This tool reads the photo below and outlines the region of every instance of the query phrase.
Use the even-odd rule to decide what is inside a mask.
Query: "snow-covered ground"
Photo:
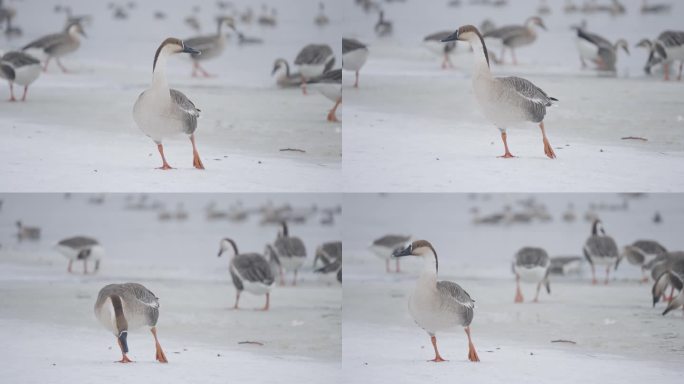
[[[239,303],[244,310],[232,310],[235,294],[227,269],[228,259],[216,257],[219,240],[224,237],[234,238],[241,250],[261,252],[265,244],[275,238],[277,227],[259,225],[259,215],[252,215],[246,222],[206,221],[203,208],[212,200],[223,210],[240,199],[246,207],[256,207],[270,201],[275,205],[287,203],[300,208],[316,204],[320,209],[340,204],[340,195],[184,195],[168,194],[151,196],[149,201],[158,200],[173,212],[180,201],[189,215],[187,221],[158,222],[156,211],[133,211],[124,209],[126,198],[122,195],[107,195],[102,205],[89,205],[87,196],[74,195],[67,199],[59,195],[5,195],[0,213],[0,292],[3,299],[0,311],[0,335],[6,346],[0,356],[2,381],[9,383],[64,383],[119,380],[123,374],[128,382],[191,382],[224,383],[231,380],[259,383],[270,383],[283,379],[306,383],[340,382],[342,289],[336,281],[313,273],[311,267],[315,247],[322,242],[341,239],[339,219],[331,226],[320,226],[318,215],[313,215],[305,224],[291,225],[290,230],[304,240],[309,256],[297,286],[274,286],[269,312],[251,310],[263,306],[264,297],[244,293]],[[160,297],[159,337],[170,363],[163,366],[154,361],[154,341],[146,329],[133,330],[129,337],[130,357],[137,363],[126,366],[112,362],[121,357],[116,341],[96,320],[92,311],[99,289],[110,283],[128,281],[140,282]],[[99,239],[108,253],[96,275],[67,274],[65,259],[50,247],[60,239],[77,234],[89,235]],[[18,242],[14,222],[20,218],[25,225],[42,227],[42,239],[37,242]],[[74,263],[74,272],[81,272],[82,264]]]
[[[515,286],[510,263],[516,251],[523,246],[541,246],[552,256],[580,254],[591,225],[582,218],[592,204],[604,223],[607,233],[615,238],[620,247],[638,239],[655,239],[671,250],[684,250],[679,228],[684,224],[684,202],[679,195],[652,195],[628,199],[627,210],[623,210],[623,196],[608,194],[558,194],[534,195],[537,206],[545,204],[554,221],[524,224],[474,225],[469,210],[477,206],[482,214],[499,212],[508,204],[514,213],[523,210],[517,202],[527,199],[528,195],[403,194],[373,195],[345,195],[345,262],[343,329],[343,377],[346,382],[381,383],[456,380],[460,382],[603,383],[608,382],[641,383],[678,383],[684,370],[683,315],[681,309],[662,317],[663,305],[652,308],[650,284],[639,284],[639,269],[623,262],[609,285],[592,286],[590,269],[586,263],[578,276],[551,277],[551,295],[541,294],[539,303],[532,303],[535,286],[522,284],[526,303],[514,305]],[[439,256],[439,278],[459,283],[477,303],[471,333],[481,361],[475,365],[467,360],[467,336],[459,329],[438,334],[440,353],[450,362],[438,364],[425,361],[434,357],[428,335],[416,325],[408,312],[407,301],[422,265],[421,261],[404,258],[401,274],[385,274],[383,262],[366,249],[373,239],[388,233],[411,234],[416,238],[430,240]],[[560,219],[571,202],[578,219],[572,223]],[[662,212],[662,224],[654,224],[651,219],[656,211]],[[576,343],[554,342],[567,339]]]
[[[295,4],[283,0],[268,2],[278,9],[278,25],[273,29],[237,22],[238,28],[247,36],[263,38],[263,45],[238,46],[233,35],[222,56],[204,64],[206,70],[218,76],[207,79],[190,77],[192,63],[186,56],[169,59],[167,74],[170,86],[184,92],[202,111],[196,136],[200,153],[207,169],[203,173],[193,169],[190,143],[183,134],[164,143],[169,163],[178,169],[169,173],[155,170],[161,163],[155,144],[139,130],[132,119],[132,108],[137,96],[150,85],[154,51],[166,37],[188,38],[198,34],[183,23],[184,18],[193,14],[192,5],[181,1],[140,1],[125,21],[113,19],[105,1],[72,0],[59,3],[71,5],[75,14],[93,15],[92,25],[85,28],[89,38],[83,40],[79,51],[65,58],[62,63],[74,73],[62,74],[54,63],[29,89],[29,101],[25,103],[0,102],[0,164],[3,191],[245,191],[337,191],[341,189],[341,125],[327,122],[325,116],[333,104],[314,92],[305,98],[298,89],[278,89],[271,74],[274,59],[284,57],[291,63],[301,48],[310,43],[325,43],[334,48],[338,67],[341,62],[340,31],[342,21],[339,1],[328,1],[326,11],[332,22],[325,28],[315,27],[313,20],[318,11],[318,0],[299,1]],[[16,24],[23,28],[24,37],[0,41],[0,50],[17,49],[36,38],[63,29],[65,15],[53,13],[53,5],[38,0],[11,3],[17,10]],[[201,35],[216,33],[214,17],[220,13],[214,2],[200,2]],[[250,5],[258,18],[261,4],[243,0],[232,2],[241,13]],[[152,16],[156,10],[163,10],[168,17],[158,21]],[[4,83],[0,90],[3,100],[9,95]],[[287,148],[300,149],[306,152],[280,151]]]
[[[456,69],[440,70],[440,59],[422,45],[423,36],[442,30],[454,30],[465,24],[478,25],[487,17],[497,25],[519,24],[535,13],[538,0],[516,1],[507,7],[498,8],[463,5],[458,8],[448,8],[444,0],[383,4],[386,17],[394,23],[393,37],[377,38],[372,30],[378,14],[365,13],[351,2],[346,2],[344,36],[356,37],[370,46],[369,60],[361,72],[359,89],[352,88],[353,73],[345,72],[344,178],[347,191],[467,191],[527,192],[532,191],[611,191],[684,191],[684,172],[679,165],[684,157],[684,82],[663,82],[661,72],[649,78],[642,71],[648,52],[633,46],[644,37],[653,38],[666,29],[682,30],[683,5],[676,2],[670,15],[642,16],[637,10],[642,1],[623,1],[629,10],[625,16],[566,14],[561,12],[563,1],[547,1],[553,8],[552,15],[543,17],[549,31],[538,31],[538,39],[533,45],[517,50],[519,65],[492,65],[492,71],[499,76],[519,76],[527,78],[561,102],[549,109],[545,121],[547,133],[558,157],[553,162],[545,157],[539,128],[534,124],[508,129],[509,146],[516,159],[498,159],[504,151],[499,132],[483,115],[473,97],[471,77],[472,56],[467,46],[460,45],[453,59]],[[631,55],[619,54],[617,77],[601,75],[592,70],[581,70],[571,25],[578,23],[586,18],[590,30],[613,40],[623,37],[629,42]],[[648,141],[621,139],[630,136],[643,138]]]

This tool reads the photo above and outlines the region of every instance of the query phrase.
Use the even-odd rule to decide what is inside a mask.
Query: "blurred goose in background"
[[[30,54],[35,57],[44,58],[45,62],[43,70],[47,71],[50,60],[54,58],[64,74],[69,71],[61,64],[60,58],[76,51],[80,46],[80,40],[79,35],[87,37],[80,23],[76,22],[68,25],[63,32],[49,35],[40,38],[24,46],[21,50]]]
[[[386,272],[390,274],[390,261],[393,257],[394,250],[405,248],[410,241],[411,243],[411,236],[389,234],[374,240],[368,248],[379,257],[385,260],[386,268]],[[396,263],[395,273],[400,273],[400,263],[399,259],[395,259]]]
[[[640,267],[642,271],[642,282],[648,282],[649,279],[645,265],[660,255],[667,253],[666,248],[656,241],[650,240],[638,240],[631,244],[624,247],[619,259],[615,265],[616,270],[622,258],[626,258],[629,263]]]
[[[262,26],[274,27],[277,23],[277,12],[274,7],[269,14],[266,4],[262,5],[262,6],[262,11],[261,15],[257,18],[257,23]]]
[[[333,242],[327,242],[322,244],[316,249],[315,256],[313,263],[313,267],[315,270],[318,260],[320,260],[322,265],[326,266],[333,263],[342,258],[342,241],[335,241]]]
[[[192,77],[196,77],[198,71],[205,77],[210,77],[211,75],[200,65],[200,61],[206,61],[220,56],[225,47],[226,36],[222,32],[222,28],[224,24],[234,30],[235,30],[234,22],[231,17],[217,17],[217,33],[213,35],[193,37],[185,40],[183,42],[197,51],[199,51],[190,55],[193,61],[193,66]]]
[[[335,62],[335,58],[332,50],[330,46],[325,44],[310,44],[301,49],[295,59],[294,64],[299,66],[301,77],[302,94],[306,94],[306,83],[312,79],[315,78],[332,69]]]
[[[244,12],[240,14],[240,21],[245,24],[251,24],[253,19],[254,15],[253,9],[251,7],[247,7],[245,11]]]
[[[664,291],[669,284],[672,288],[668,305],[662,314],[663,316],[671,311],[683,306],[684,306],[684,254],[680,253],[679,257],[674,259],[667,269],[655,282],[652,290],[653,296],[653,301],[654,307],[659,298],[663,295]],[[675,289],[679,291],[677,296],[673,295]]]
[[[450,329],[459,326],[463,326],[468,338],[468,359],[473,362],[478,362],[479,358],[471,338],[470,327],[474,313],[474,302],[466,291],[457,284],[450,281],[438,281],[438,257],[432,245],[427,240],[416,240],[403,249],[398,249],[392,253],[394,257],[417,256],[424,259],[424,268],[419,277],[413,292],[409,300],[409,311],[417,324],[429,334],[435,353],[435,358],[430,361],[437,362],[445,361],[438,352],[436,336],[436,332]]]
[[[230,261],[230,272],[233,283],[236,289],[236,297],[233,309],[238,309],[238,305],[241,292],[245,290],[255,295],[266,295],[266,302],[262,310],[267,311],[270,305],[270,292],[275,280],[270,265],[263,255],[256,253],[249,253],[239,254],[236,242],[229,238],[223,238],[220,243],[220,249],[217,257],[221,257],[223,253],[230,249],[233,251],[233,256]]]
[[[574,273],[579,273],[581,269],[582,263],[582,258],[578,256],[558,256],[550,259],[549,273],[557,275],[568,275]]]
[[[99,272],[100,263],[105,254],[104,249],[97,240],[89,237],[81,236],[76,236],[61,240],[56,244],[54,248],[65,257],[69,260],[67,270],[70,274],[72,271],[72,264],[74,260],[83,261],[83,273],[84,275],[88,273],[87,265],[89,260],[94,260],[94,273]]]
[[[457,46],[456,41],[450,41],[444,44],[442,41],[451,35],[452,31],[440,31],[426,36],[423,40],[425,46],[432,51],[442,57],[441,69],[453,68],[454,66],[450,59],[450,54],[454,52]]]
[[[265,254],[271,264],[276,266],[279,270],[280,280],[280,285],[285,285],[283,269],[287,271],[294,271],[294,275],[292,285],[296,285],[297,281],[297,274],[298,270],[303,264],[306,258],[306,249],[302,240],[298,237],[290,236],[287,224],[284,220],[281,222],[282,228],[274,242],[266,245]]]
[[[546,287],[547,293],[550,294],[550,283],[549,279],[550,265],[550,260],[546,251],[542,248],[530,247],[524,247],[517,252],[513,263],[513,271],[516,276],[516,288],[515,303],[522,303],[524,299],[520,287],[520,279],[524,282],[537,284],[536,293],[535,297],[533,301],[538,302],[540,291],[542,284]]]
[[[384,15],[384,11],[379,11],[379,18],[377,22],[374,27],[375,34],[379,37],[383,37],[391,35],[393,31],[393,26],[391,21],[385,20]]]
[[[645,38],[636,45],[649,48],[649,61],[647,67],[653,66],[662,62],[664,75],[664,80],[669,80],[670,64],[679,61],[680,65],[677,80],[681,80],[682,76],[682,69],[684,65],[684,31],[667,30],[661,33],[656,40],[652,42]],[[650,72],[650,69],[646,72]]]
[[[620,47],[629,55],[629,50],[626,40],[622,39],[618,39],[615,44],[603,37],[585,30],[585,25],[578,27],[574,27],[577,31],[576,43],[580,56],[583,69],[587,67],[586,61],[594,62],[600,70],[613,71],[617,70],[615,66],[617,59],[617,52]]]
[[[369,51],[366,45],[357,40],[348,38],[342,38],[342,69],[355,72],[355,80],[354,87],[358,89],[359,79],[359,72],[366,62],[369,54]]]
[[[292,73],[290,72],[290,68],[288,63],[285,59],[279,58],[274,61],[272,72],[272,76],[275,76],[276,80],[276,84],[280,87],[284,88],[293,87],[300,87],[302,83],[302,76],[298,72]]]
[[[12,51],[0,56],[0,78],[4,78],[8,81],[10,90],[10,97],[9,101],[16,101],[14,94],[13,87],[15,83],[24,87],[23,95],[20,101],[26,101],[28,86],[34,82],[39,77],[41,70],[41,64],[39,60],[23,52],[17,51]]]
[[[327,25],[329,22],[329,18],[326,16],[324,3],[320,2],[319,5],[319,11],[317,15],[314,20],[314,24],[320,27]]]
[[[18,230],[17,237],[21,240],[25,239],[32,240],[36,240],[40,239],[41,235],[41,228],[37,227],[24,226],[21,221],[17,221],[16,224]]]
[[[608,284],[609,278],[610,267],[617,264],[619,260],[618,249],[615,240],[611,237],[606,235],[601,221],[597,219],[593,222],[591,235],[586,241],[584,245],[583,250],[585,257],[590,263],[592,271],[592,284],[597,284],[595,269],[595,265],[606,266],[606,276],[604,284]]]
[[[671,9],[671,4],[665,4],[661,3],[657,4],[649,4],[648,0],[643,0],[642,5],[640,11],[642,14],[655,13],[669,13]]]
[[[128,351],[127,336],[129,330],[144,326],[148,326],[155,340],[156,360],[162,363],[167,363],[168,361],[158,341],[156,330],[156,326],[159,316],[159,302],[157,297],[143,285],[135,283],[126,283],[122,284],[111,284],[104,287],[100,290],[94,308],[95,315],[103,326],[115,335],[122,353],[121,363],[128,363],[132,362],[127,356]]]
[[[537,38],[536,27],[546,30],[546,26],[541,18],[537,16],[532,16],[525,21],[524,25],[510,25],[497,28],[482,35],[485,41],[501,46],[501,56],[498,58],[497,63],[504,63],[504,56],[506,48],[511,49],[513,64],[517,64],[517,59],[515,53],[515,49],[521,47],[529,45],[535,42]]]
[[[546,113],[546,108],[552,105],[557,99],[550,97],[542,90],[526,79],[515,77],[493,77],[490,70],[488,52],[483,38],[477,28],[471,25],[461,27],[443,41],[445,42],[457,40],[469,42],[476,56],[476,63],[473,70],[473,85],[475,96],[486,117],[495,124],[500,131],[505,150],[503,158],[510,158],[514,157],[508,149],[506,127],[528,122],[539,123],[542,134],[545,155],[552,159],[556,157],[546,135],[543,119]]]
[[[331,101],[335,103],[333,107],[329,112],[327,116],[327,121],[332,122],[337,122],[341,121],[336,116],[336,111],[342,100],[342,69],[335,69],[337,70],[332,70],[325,73],[321,76],[310,81],[310,87],[318,91]]]
[[[679,264],[684,262],[684,252],[668,252],[658,256],[645,265],[645,267],[651,270],[651,276],[654,281],[654,285],[652,289],[653,301],[653,306],[655,306],[662,297],[665,301],[670,301],[673,297],[674,289],[682,289],[677,280],[673,281],[670,280],[667,272],[671,270],[675,264]],[[671,289],[669,297],[665,295],[665,291],[669,286]]]
[[[169,88],[165,73],[167,56],[181,53],[200,54],[198,51],[185,45],[181,40],[174,38],[166,38],[157,49],[153,65],[153,77],[151,86],[138,97],[133,110],[133,118],[140,129],[156,143],[163,162],[161,169],[167,170],[171,168],[164,155],[162,141],[165,138],[175,134],[182,133],[189,135],[193,150],[193,166],[198,169],[204,169],[196,147],[194,133],[197,127],[197,121],[200,111],[184,94],[177,90]]]

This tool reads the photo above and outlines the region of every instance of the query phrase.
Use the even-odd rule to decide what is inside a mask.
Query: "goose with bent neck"
[[[463,326],[468,339],[468,359],[476,363],[479,359],[471,338],[470,327],[474,313],[474,302],[466,291],[457,284],[450,281],[439,281],[437,276],[438,270],[438,257],[432,245],[427,240],[418,240],[413,242],[405,248],[397,250],[393,253],[393,257],[416,256],[424,258],[424,267],[417,281],[413,292],[408,303],[409,311],[417,324],[427,332],[431,339],[435,354],[434,362],[440,362],[445,361],[439,353],[437,346],[436,332],[450,329],[459,326]]]
[[[542,134],[545,155],[552,159],[556,157],[547,137],[543,121],[546,113],[546,108],[552,105],[557,99],[550,97],[542,90],[529,81],[519,77],[493,77],[490,70],[488,51],[482,36],[475,26],[469,25],[461,27],[441,42],[447,42],[458,40],[470,43],[475,55],[475,62],[473,72],[473,85],[475,96],[487,119],[494,123],[500,131],[505,151],[501,158],[513,158],[507,144],[507,127],[518,125],[530,122],[539,123]]]
[[[194,134],[197,127],[197,121],[200,111],[184,94],[177,90],[169,88],[165,73],[166,60],[169,55],[180,53],[191,53],[200,54],[198,51],[185,45],[181,40],[174,38],[167,38],[159,47],[156,52],[153,65],[153,78],[150,88],[141,93],[134,106],[133,113],[133,118],[140,129],[155,142],[163,162],[161,169],[167,170],[172,168],[168,163],[164,154],[162,140],[167,137],[180,133],[189,135],[193,150],[193,166],[198,169],[204,169],[196,146]]]

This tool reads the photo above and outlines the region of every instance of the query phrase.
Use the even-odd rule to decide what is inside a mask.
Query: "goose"
[[[529,247],[524,247],[517,252],[513,263],[513,271],[516,276],[516,293],[514,303],[523,303],[523,296],[520,287],[520,281],[537,284],[536,294],[533,301],[538,302],[540,291],[542,284],[546,287],[547,293],[551,294],[549,276],[551,263],[547,253],[543,248]]]
[[[217,33],[213,35],[193,37],[185,40],[184,43],[200,52],[190,54],[193,61],[193,66],[192,77],[196,77],[198,71],[205,77],[212,77],[205,69],[201,67],[200,62],[212,59],[218,57],[224,51],[226,38],[222,31],[222,27],[224,24],[234,30],[235,30],[234,21],[231,17],[219,17],[217,20]]]
[[[669,74],[670,64],[676,61],[680,62],[679,70],[677,80],[681,80],[682,76],[682,71],[684,64],[684,31],[677,31],[669,30],[661,33],[655,41],[645,45],[649,45],[654,56],[654,63],[663,62],[664,80],[669,80]]]
[[[329,18],[326,16],[325,11],[325,7],[324,5],[321,1],[319,4],[319,12],[315,18],[314,19],[314,24],[320,27],[324,26],[328,24],[329,24]]]
[[[653,299],[653,305],[655,305],[663,294],[668,284],[672,287],[668,305],[662,314],[663,316],[671,311],[683,306],[684,304],[684,253],[678,252],[679,257],[673,259],[665,272],[663,272],[655,282],[652,289]],[[674,296],[674,292],[676,288],[679,292],[678,296]]]
[[[385,20],[384,15],[384,11],[379,11],[379,18],[377,22],[374,27],[375,34],[379,37],[385,37],[391,35],[393,31],[393,25],[391,21]]]
[[[17,221],[16,224],[18,231],[17,236],[20,240],[27,239],[32,240],[36,240],[40,239],[41,235],[41,229],[38,227],[32,227],[24,226],[21,221]]]
[[[340,258],[335,260],[331,263],[324,265],[319,268],[314,270],[314,272],[319,273],[328,274],[335,273],[335,276],[339,283],[342,283],[342,259]]]
[[[63,32],[45,36],[33,41],[22,48],[22,51],[30,51],[28,53],[35,51],[45,57],[45,63],[43,69],[46,72],[51,59],[54,57],[63,74],[69,72],[61,63],[60,58],[76,51],[80,45],[80,40],[79,35],[87,37],[80,23],[76,22],[68,25]]]
[[[239,300],[241,292],[245,290],[255,295],[266,295],[266,302],[262,310],[266,311],[269,310],[270,300],[270,292],[275,280],[270,265],[263,255],[256,253],[246,253],[240,254],[235,241],[229,238],[223,238],[220,243],[220,248],[218,253],[218,257],[231,248],[233,252],[233,256],[230,261],[230,274],[234,285],[236,289],[236,297],[233,309],[238,309]]]
[[[620,47],[629,55],[628,43],[623,39],[618,39],[614,44],[602,36],[588,32],[582,27],[577,27],[576,45],[580,54],[580,58],[583,68],[586,68],[586,60],[590,61],[596,64],[599,69],[610,71],[616,71],[615,65],[617,58],[617,52]]]
[[[320,260],[324,267],[330,264],[334,263],[342,258],[342,241],[334,241],[332,242],[327,242],[322,244],[317,248],[315,252],[315,256],[313,264],[313,268],[315,269],[318,260]]]
[[[515,77],[493,77],[490,71],[488,52],[482,36],[475,26],[469,25],[461,27],[443,41],[445,42],[459,40],[469,42],[475,54],[478,58],[473,70],[473,85],[475,95],[486,117],[496,125],[500,131],[505,150],[503,158],[510,158],[514,157],[508,149],[506,128],[511,125],[529,122],[538,123],[542,133],[545,155],[553,160],[556,156],[547,138],[543,120],[546,113],[546,108],[552,105],[557,99],[549,96],[542,90],[526,79]]]
[[[558,256],[550,259],[549,273],[559,275],[567,275],[573,273],[579,273],[581,269],[582,263],[582,258],[578,256]]]
[[[299,67],[301,78],[302,93],[306,95],[306,83],[313,78],[317,77],[330,70],[331,70],[335,62],[335,57],[330,46],[325,44],[310,44],[301,49],[295,59],[294,64]]]
[[[671,4],[649,4],[647,0],[643,0],[642,5],[640,11],[642,14],[655,13],[669,13],[671,9]]]
[[[366,45],[357,40],[349,38],[342,38],[342,69],[355,72],[355,80],[354,87],[358,89],[359,81],[359,71],[365,64],[368,58],[369,51]]]
[[[666,248],[656,241],[650,240],[638,240],[633,243],[624,247],[615,268],[617,268],[621,259],[626,258],[629,263],[640,267],[642,271],[642,282],[648,282],[648,275],[646,274],[647,270],[645,267],[650,261],[663,254],[667,253]]]
[[[329,112],[327,116],[327,121],[332,122],[340,122],[336,116],[336,111],[342,100],[342,69],[335,69],[337,70],[332,70],[325,73],[321,76],[310,81],[311,88],[318,90],[323,95],[331,101],[335,103],[333,107]]]
[[[100,263],[105,254],[104,249],[97,240],[89,237],[81,236],[77,236],[64,239],[58,242],[54,248],[65,257],[69,260],[68,265],[67,272],[72,273],[72,264],[74,260],[83,260],[83,273],[84,275],[88,273],[87,264],[89,260],[93,260],[95,264],[94,269],[94,273],[99,271]]]
[[[441,41],[451,35],[451,31],[441,31],[430,34],[423,39],[423,41],[425,46],[432,51],[438,54],[443,58],[441,66],[442,69],[453,68],[453,64],[450,59],[450,55],[456,50],[456,41],[452,41],[445,43]]]
[[[302,240],[298,237],[289,235],[288,227],[286,221],[281,221],[282,231],[279,232],[277,238],[272,244],[267,244],[264,252],[271,264],[278,267],[280,278],[280,284],[285,285],[283,269],[290,271],[294,271],[294,275],[292,285],[296,285],[297,281],[297,274],[298,270],[303,264],[306,258],[306,249]]]
[[[100,290],[94,308],[95,315],[102,325],[113,333],[117,339],[122,355],[121,363],[128,363],[132,362],[127,355],[129,351],[127,340],[127,331],[144,326],[148,326],[155,340],[156,360],[163,364],[168,362],[157,337],[156,326],[159,316],[159,300],[152,292],[142,285],[137,283],[125,283],[123,284],[111,284],[104,287]]]
[[[28,87],[39,77],[41,70],[41,64],[39,60],[28,54],[18,51],[10,51],[0,57],[0,78],[4,78],[8,81],[10,90],[10,97],[9,101],[16,101],[13,90],[14,83],[24,87],[23,95],[21,101],[26,101]]]
[[[271,9],[270,15],[267,8],[265,4],[262,7],[262,14],[258,17],[257,22],[260,26],[272,27],[276,26],[277,22],[276,17],[277,13],[275,9]]]
[[[678,281],[670,281],[669,276],[662,276],[667,274],[667,272],[671,270],[674,264],[678,264],[684,262],[684,252],[670,252],[659,255],[645,265],[646,268],[651,270],[651,276],[654,281],[654,285],[652,289],[653,299],[653,305],[657,304],[661,297],[668,301],[672,299],[673,295],[675,289],[681,289],[681,286],[678,285]],[[669,297],[664,294],[668,286],[672,286]]]
[[[517,60],[514,49],[532,44],[537,38],[537,34],[534,27],[536,26],[546,31],[546,26],[541,18],[537,16],[532,16],[525,21],[524,25],[512,25],[500,27],[486,33],[482,36],[484,40],[496,42],[501,45],[501,56],[497,62],[504,63],[504,55],[507,47],[511,50],[513,65],[517,64]]]
[[[290,67],[287,61],[283,58],[279,58],[274,61],[273,68],[271,74],[273,76],[275,76],[277,85],[282,88],[295,87],[301,86],[302,80],[302,76],[298,72],[292,73],[290,71]]]
[[[164,138],[181,132],[189,135],[193,150],[193,166],[198,169],[205,169],[197,151],[194,134],[200,111],[184,94],[177,90],[169,88],[165,74],[166,60],[168,56],[179,53],[200,54],[197,50],[185,45],[182,41],[176,38],[168,38],[161,43],[156,52],[153,64],[153,75],[151,87],[140,94],[134,106],[133,117],[139,128],[156,143],[163,162],[160,169],[167,170],[172,168],[167,162],[164,155],[162,142]]]
[[[592,270],[592,284],[597,284],[595,272],[595,265],[602,265],[606,266],[606,276],[604,284],[608,284],[610,268],[613,265],[617,265],[619,258],[617,245],[615,241],[612,237],[606,235],[601,221],[597,219],[593,222],[591,235],[586,241],[583,248],[584,255],[591,266]]]
[[[412,237],[407,235],[388,234],[374,240],[369,249],[379,257],[385,260],[386,268],[386,272],[390,274],[390,261],[393,257],[393,252],[399,248],[404,249],[408,243],[412,242]],[[395,273],[400,273],[400,263],[399,259],[395,259],[396,263]]]
[[[429,334],[436,355],[432,362],[440,362],[445,361],[438,352],[436,332],[450,329],[459,326],[463,326],[468,339],[468,359],[473,362],[478,362],[479,358],[471,338],[470,325],[473,319],[475,302],[466,291],[457,284],[450,281],[438,281],[438,259],[435,249],[427,240],[416,240],[403,249],[398,249],[392,253],[394,257],[415,256],[424,258],[424,268],[419,277],[413,292],[409,300],[409,311],[417,324]]]

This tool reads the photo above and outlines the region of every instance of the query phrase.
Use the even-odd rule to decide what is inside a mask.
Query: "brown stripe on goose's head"
[[[220,244],[220,248],[218,253],[218,257],[221,257],[223,253],[229,249],[229,247],[233,249],[234,255],[238,255],[239,254],[237,246],[234,240],[233,240],[229,238],[225,238],[221,240]]]
[[[479,42],[482,47],[483,51],[488,66],[489,68],[489,61],[488,52],[483,38],[481,34],[477,28],[473,25],[465,25],[460,27],[453,33],[446,38],[441,40],[441,42],[448,42],[457,40],[471,43],[476,42],[475,43]]]
[[[180,53],[201,54],[201,52],[190,47],[185,46],[184,42],[177,38],[173,38],[171,37],[164,40],[160,45],[157,50],[155,54],[153,65],[153,70],[155,69],[159,57],[162,53],[168,55]]]

